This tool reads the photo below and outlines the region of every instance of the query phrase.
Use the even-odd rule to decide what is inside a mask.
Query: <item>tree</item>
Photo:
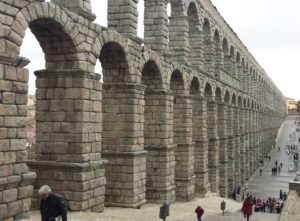
[[[300,99],[297,103],[297,111],[300,112]]]

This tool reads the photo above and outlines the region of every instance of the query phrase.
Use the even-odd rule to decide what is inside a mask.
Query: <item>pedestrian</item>
[[[281,188],[280,190],[279,197],[282,201],[283,199],[283,193]]]
[[[269,162],[271,160],[271,156],[269,155],[268,159],[269,157]]]
[[[283,195],[283,200],[286,201],[288,196],[287,197],[287,193],[285,191]]]
[[[68,206],[67,202],[64,197],[58,194],[52,193],[52,192],[51,188],[47,185],[45,185],[40,188],[38,192],[41,199],[40,204],[41,221],[54,221],[58,219],[56,218],[61,218],[62,221],[67,221]]]
[[[278,165],[277,170],[279,175],[280,175],[281,169],[280,165],[279,167]]]
[[[200,221],[202,220],[202,217],[204,213],[204,210],[200,207],[202,206],[198,206],[195,210],[195,212],[197,216],[197,220]]]
[[[283,165],[281,161],[280,166],[282,170]]]
[[[277,168],[278,162],[276,160],[275,163],[276,168]]]
[[[278,146],[278,152],[280,152],[280,146]]]
[[[262,168],[260,168],[260,176],[262,176]]]
[[[244,218],[247,218],[247,221],[251,220],[250,219],[251,214],[252,216],[253,204],[253,203],[249,195],[245,201],[244,200],[243,206],[241,210],[243,213],[244,214]]]
[[[236,200],[236,190],[235,188],[232,194],[233,201],[234,200]]]

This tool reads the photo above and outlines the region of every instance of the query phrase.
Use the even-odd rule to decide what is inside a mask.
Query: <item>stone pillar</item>
[[[217,44],[215,48],[215,62],[214,67],[215,65],[215,71],[214,75],[217,79],[218,78],[220,77],[220,73],[221,69],[225,68],[224,67],[224,61],[223,56],[224,58],[223,50],[222,50],[220,45]]]
[[[214,42],[210,32],[208,33],[204,33],[204,46],[203,63],[203,67],[204,71],[210,75],[212,77],[216,76],[215,75],[215,53]]]
[[[219,148],[218,127],[218,107],[215,101],[211,100],[209,100],[207,106],[207,110],[208,112],[207,117],[208,125],[207,132],[209,141],[208,150],[208,160],[209,176],[210,188],[211,192],[219,194]]]
[[[145,188],[146,182],[146,155],[147,151],[144,150],[143,136],[144,118],[144,96],[145,86],[127,83],[107,83],[103,85],[103,119],[102,152],[103,158],[108,160],[108,163],[105,167],[107,182],[105,194],[105,205],[110,206],[138,208],[146,202],[145,196],[146,192]]]
[[[39,187],[46,184],[50,186],[54,191],[63,195],[67,198],[71,210],[76,211],[86,211],[101,212],[104,208],[104,199],[105,185],[106,181],[104,175],[103,161],[101,159],[101,150],[102,112],[101,97],[102,88],[100,80],[100,75],[81,70],[69,69],[63,70],[44,70],[34,72],[37,78],[36,83],[37,88],[36,97],[36,150],[35,161],[28,161],[29,167],[37,172],[37,180],[34,187],[36,193]],[[34,197],[33,206],[38,207],[38,200]],[[37,194],[33,196],[37,198]]]
[[[247,159],[246,152],[246,142],[245,125],[246,127],[245,120],[245,111],[244,107],[240,107],[239,112],[241,113],[239,114],[240,120],[240,131],[241,135],[240,139],[241,143],[241,184],[244,184],[246,180],[246,157]]]
[[[219,141],[219,164],[220,164],[219,168],[220,180],[219,184],[220,194],[221,197],[227,197],[228,195],[228,163],[227,138],[227,123],[228,117],[227,112],[227,107],[224,102],[219,102],[218,105],[218,135],[220,140]]]
[[[233,130],[234,124],[233,126],[234,113],[233,108],[230,104],[227,108],[227,113],[228,117],[227,124],[227,131],[228,139],[227,143],[228,159],[228,188],[229,194],[233,194],[232,193],[234,189],[234,185],[235,179],[234,181],[235,167],[235,154],[234,143]]]
[[[234,143],[234,147],[235,151],[234,151],[235,169],[234,179],[235,181],[235,188],[239,188],[238,187],[240,184],[240,165],[241,157],[240,152],[241,146],[240,142],[239,121],[239,110],[237,106],[234,106]]]
[[[14,66],[4,63],[14,63],[12,58],[1,56],[0,59],[0,151],[0,219],[6,221],[14,220],[17,219],[28,212],[30,208],[33,189],[32,183],[37,175],[33,172],[29,172],[26,163],[28,155],[26,148],[26,120],[27,112],[28,74],[29,76],[28,69],[23,68],[23,66]]]
[[[188,21],[186,13],[187,10],[184,5],[183,2],[179,2],[175,4],[172,4],[172,13],[170,18],[169,31],[169,49],[173,60],[183,64],[185,64],[189,65],[188,55],[189,51],[188,36]]]
[[[93,12],[92,14],[91,0],[52,0],[50,1],[64,8],[66,8],[75,13],[83,17],[89,19],[87,20],[94,21],[96,18],[96,16]]]
[[[245,130],[246,134],[245,139],[245,145],[246,157],[245,166],[246,172],[245,170],[246,176],[246,180],[248,180],[251,175],[250,168],[250,158],[251,160],[250,153],[250,123],[249,119],[250,111],[247,107],[245,110]]]
[[[193,99],[193,123],[194,125],[193,130],[193,134],[195,145],[195,152],[194,156],[195,164],[194,168],[195,172],[195,190],[196,196],[205,197],[209,189],[208,172],[208,151],[207,128],[207,102],[205,98],[195,97]],[[195,127],[197,127],[197,135],[195,132]]]
[[[250,156],[251,154],[250,163],[250,176],[255,170],[255,151],[256,153],[255,144],[255,127],[254,116],[254,112],[251,108],[250,113],[250,125],[251,127],[250,132],[251,130],[250,137]]]
[[[174,98],[173,116],[174,142],[176,146],[175,151],[175,158],[176,162],[175,169],[176,195],[176,201],[189,201],[194,198],[195,193],[194,184],[195,179],[194,172],[194,145],[192,142],[192,109],[190,97],[185,95],[175,95]]]
[[[147,0],[145,3],[144,26],[144,33],[145,37],[144,38],[146,47],[150,49],[158,52],[162,54],[168,49],[168,17],[166,9],[167,6],[166,1]]]
[[[113,29],[127,37],[132,39],[136,39],[137,37],[138,12],[137,7],[138,0],[125,0],[127,1],[121,0],[117,1],[109,0],[108,3],[108,12],[107,16],[108,24],[108,28]]]
[[[164,201],[171,203],[175,202],[175,185],[174,176],[175,170],[174,165],[175,163],[174,146],[172,142],[173,129],[172,124],[172,110],[173,96],[163,90],[145,90],[145,97],[144,126],[144,134],[141,135],[144,137],[144,149],[147,150],[146,165],[146,201],[152,203],[160,203]]]

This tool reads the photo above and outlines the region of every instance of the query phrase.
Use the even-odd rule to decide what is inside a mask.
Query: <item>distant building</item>
[[[297,101],[295,99],[291,98],[286,98],[286,104],[287,112],[289,115],[293,115],[297,114],[295,115],[300,114],[297,111]]]

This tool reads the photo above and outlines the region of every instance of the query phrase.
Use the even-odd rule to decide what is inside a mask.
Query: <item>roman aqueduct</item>
[[[4,221],[12,220],[29,211],[32,198],[32,207],[37,206],[36,191],[42,184],[48,184],[57,192],[66,195],[72,210],[102,212],[105,206],[138,207],[146,202],[155,203],[192,200],[196,196],[204,197],[209,193],[215,193],[225,197],[248,179],[258,166],[258,162],[269,152],[278,130],[285,116],[285,98],[212,4],[209,0],[145,0],[144,39],[137,38],[137,0],[108,0],[108,28],[94,23],[95,16],[91,11],[90,0],[54,0],[47,2],[40,0],[0,0],[0,197],[0,213]],[[27,161],[25,122],[29,71],[25,67],[30,60],[19,56],[25,32],[29,27],[39,43],[45,55],[46,69],[36,71],[36,106],[37,142],[35,160]],[[103,84],[94,67],[98,59],[102,64]],[[169,3],[172,10],[170,19],[166,9]]]

